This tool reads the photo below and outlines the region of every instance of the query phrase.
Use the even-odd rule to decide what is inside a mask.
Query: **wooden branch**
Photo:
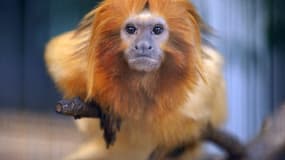
[[[275,114],[264,121],[263,127],[258,136],[251,141],[247,146],[247,159],[245,160],[277,160],[281,154],[285,153],[285,105],[283,105]]]
[[[211,125],[209,124],[204,131],[203,135],[201,136],[201,140],[204,141],[208,141],[212,142],[219,147],[224,150],[227,154],[227,158],[225,157],[214,155],[207,155],[204,157],[202,157],[202,160],[240,160],[246,156],[246,146],[239,141],[236,137],[225,131],[215,128]],[[187,143],[180,146],[174,146],[173,148],[169,148],[161,146],[156,147],[153,151],[148,158],[148,160],[155,160],[174,159],[182,155],[187,149],[192,147],[195,146],[195,143]]]
[[[85,103],[80,100],[80,98],[73,98],[75,99],[66,100],[62,100],[57,103],[56,108],[56,112],[63,115],[72,116],[76,119],[85,118],[100,118],[102,114],[102,112],[98,104],[94,103]]]
[[[285,153],[285,104],[273,116],[265,120],[264,126],[256,138],[255,138],[249,143],[245,145],[240,142],[236,137],[229,133],[225,131],[214,128],[210,125],[208,127],[205,131],[205,133],[202,138],[203,140],[212,142],[222,149],[227,153],[227,157],[214,156],[212,155],[206,157],[202,160],[277,160],[280,155]],[[121,119],[109,113],[105,113],[101,110],[99,105],[94,102],[90,103],[86,103],[82,102],[79,98],[75,98],[70,100],[60,100],[56,106],[56,112],[68,116],[72,116],[76,119],[81,118],[99,118],[101,122],[101,127],[104,131],[104,138],[106,142],[107,147],[114,144],[116,137],[117,130],[119,131],[121,123]],[[152,155],[159,155],[159,157],[163,157],[163,155],[168,155],[170,153],[157,149],[153,151],[150,157],[156,157]]]
[[[227,132],[226,131],[215,128],[209,124],[205,131],[204,136],[204,140],[212,142],[220,148],[224,150],[227,154],[227,158],[223,158],[223,159],[234,160],[240,160],[246,156],[246,146],[239,141],[238,138]],[[213,159],[217,160],[217,156]]]
[[[121,119],[116,116],[109,113],[104,113],[96,102],[85,103],[78,98],[73,98],[75,99],[66,100],[62,100],[57,103],[56,108],[56,112],[60,114],[68,116],[72,116],[76,119],[85,118],[96,118],[100,119],[100,123],[101,127],[104,131],[104,136],[103,134],[106,143],[106,147],[108,148],[115,143],[116,139],[116,134],[120,129],[121,123]]]
[[[245,146],[239,143],[238,139],[235,138],[230,134],[224,131],[220,131],[215,129],[210,128],[210,132],[206,137],[206,139],[211,141],[222,149],[228,153],[228,158],[221,157],[217,158],[212,158],[212,155],[207,156],[204,160],[263,160],[277,160],[282,159],[280,156],[285,153],[285,104],[274,114],[268,118],[264,122],[263,127],[258,135],[252,140],[247,144]]]

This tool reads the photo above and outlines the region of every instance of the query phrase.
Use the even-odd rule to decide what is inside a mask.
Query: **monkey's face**
[[[137,15],[133,16],[126,20],[124,24],[121,29],[121,38],[127,47],[124,51],[124,57],[128,64],[130,68],[137,71],[150,72],[157,70],[161,65],[164,58],[164,53],[161,47],[168,40],[169,34],[168,27],[164,19],[158,16],[153,15],[148,11],[146,10],[141,13]]]

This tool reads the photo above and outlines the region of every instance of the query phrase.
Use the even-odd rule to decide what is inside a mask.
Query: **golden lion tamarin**
[[[113,147],[106,149],[100,128],[99,121],[94,119],[84,119],[78,121],[78,125],[81,130],[89,135],[89,142],[68,158],[71,159],[141,160],[152,159],[192,159],[196,157],[201,143],[200,137],[208,122],[216,128],[224,121],[226,113],[224,80],[221,71],[222,59],[213,49],[202,45],[200,31],[202,23],[193,5],[186,0],[105,0],[95,9],[85,16],[78,28],[55,38],[49,43],[46,49],[45,58],[48,70],[56,85],[66,98],[80,97],[86,101],[96,101],[106,113],[120,117],[122,121],[121,129],[117,136],[117,140]],[[157,149],[167,152],[178,147],[185,147],[182,153],[168,157],[150,155]]]

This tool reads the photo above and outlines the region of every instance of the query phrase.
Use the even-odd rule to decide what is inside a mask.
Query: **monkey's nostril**
[[[141,52],[145,52],[147,50],[152,50],[153,49],[152,44],[151,46],[148,42],[144,41],[142,41],[138,42],[138,43],[134,45],[134,49]]]

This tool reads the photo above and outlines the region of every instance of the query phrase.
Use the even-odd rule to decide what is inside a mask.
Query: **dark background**
[[[59,96],[56,91],[47,74],[44,63],[43,56],[45,45],[51,37],[74,28],[85,13],[94,7],[98,3],[94,0],[85,0],[83,1],[77,0],[0,0],[0,18],[1,22],[0,29],[0,71],[1,75],[0,84],[0,108],[11,109],[37,111],[42,111],[49,110],[59,98]]]

